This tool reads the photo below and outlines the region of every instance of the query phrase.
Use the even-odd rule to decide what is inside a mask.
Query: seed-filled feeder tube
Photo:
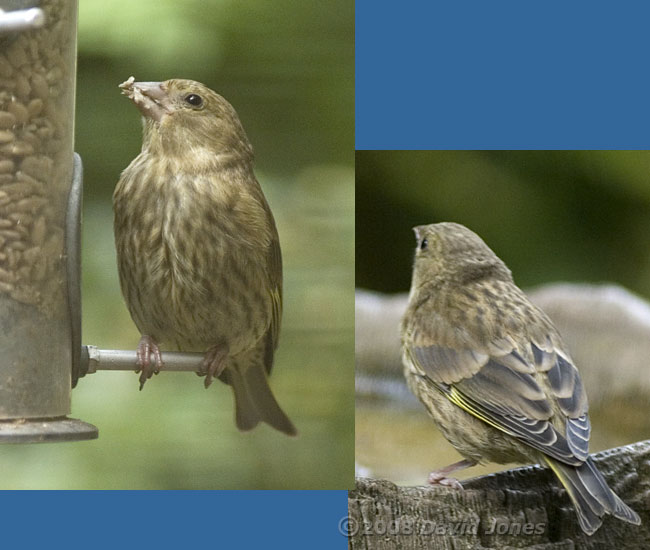
[[[0,184],[0,442],[28,442],[91,439],[97,437],[97,429],[90,424],[69,418],[72,385],[76,382],[81,351],[79,294],[80,290],[79,217],[81,202],[81,161],[73,152],[77,7],[77,0],[0,0]]]

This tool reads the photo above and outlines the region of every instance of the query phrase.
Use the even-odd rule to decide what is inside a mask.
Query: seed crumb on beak
[[[159,122],[165,114],[169,112],[168,106],[166,104],[167,95],[160,82],[135,82],[134,76],[130,76],[126,81],[119,85],[123,94],[131,100],[141,112],[143,116]]]
[[[122,93],[126,94],[129,93],[125,90],[129,90],[132,86],[134,84],[135,80],[134,76],[130,76],[127,80],[119,85],[119,86],[123,91]]]

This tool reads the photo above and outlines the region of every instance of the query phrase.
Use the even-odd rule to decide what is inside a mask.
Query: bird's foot
[[[227,345],[217,345],[206,352],[202,367],[202,371],[198,374],[206,377],[204,383],[205,388],[208,388],[212,382],[213,378],[218,377],[226,367],[229,350]]]
[[[436,485],[445,486],[460,490],[464,489],[462,485],[458,479],[446,476],[437,472],[430,472],[428,479],[428,484],[432,485]]]
[[[136,371],[141,373],[139,378],[140,384],[140,390],[142,390],[145,383],[153,374],[158,374],[164,365],[159,347],[155,340],[151,337],[146,335],[142,335],[136,351]]]
[[[448,477],[448,474],[476,465],[477,461],[470,459],[464,459],[460,461],[440,469],[434,471],[429,474],[428,481],[429,485],[439,485],[451,487],[457,489],[464,490],[459,480],[454,478]]]

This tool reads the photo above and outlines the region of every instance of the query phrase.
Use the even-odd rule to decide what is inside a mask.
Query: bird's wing
[[[522,354],[512,346],[507,350],[505,344],[501,342],[484,353],[463,349],[455,349],[431,345],[414,345],[406,348],[406,353],[417,374],[427,378],[449,399],[464,410],[500,430],[516,437],[523,442],[564,463],[578,465],[588,457],[589,425],[586,396],[577,371],[573,364],[555,349],[544,350],[531,342],[531,354]],[[554,414],[553,401],[557,402],[559,408],[566,418],[566,435],[561,434],[550,421]],[[543,389],[536,378],[541,375],[548,379],[548,391]],[[529,355],[533,359],[526,360],[523,355]]]
[[[267,351],[265,355],[265,367],[268,373],[270,373],[273,365],[273,358],[274,352],[278,344],[282,313],[282,261],[279,240],[276,232],[274,237],[270,245],[268,263],[268,270],[270,281],[269,290],[272,303],[272,314],[271,323],[268,330],[267,341]]]

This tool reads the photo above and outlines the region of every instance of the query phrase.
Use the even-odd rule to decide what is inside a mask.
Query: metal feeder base
[[[98,438],[98,430],[95,426],[77,419],[62,417],[55,418],[33,419],[4,420],[0,421],[0,443],[30,443],[76,441],[94,439]]]

